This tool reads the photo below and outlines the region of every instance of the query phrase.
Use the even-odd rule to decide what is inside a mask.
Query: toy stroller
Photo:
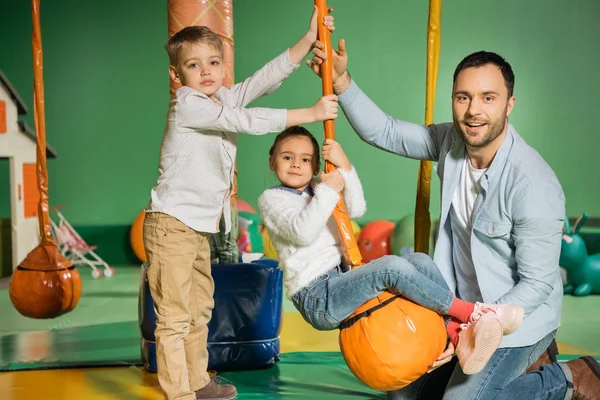
[[[52,231],[58,246],[60,252],[74,265],[89,265],[92,269],[92,276],[95,280],[103,275],[108,278],[114,275],[114,268],[111,267],[94,252],[97,246],[89,246],[68,222],[56,207],[55,211],[59,219],[58,226],[51,220]],[[88,259],[87,256],[90,256],[94,259]]]

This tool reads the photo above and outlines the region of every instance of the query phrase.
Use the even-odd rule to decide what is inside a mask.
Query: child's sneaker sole
[[[502,326],[500,320],[495,316],[490,315],[489,317],[485,316],[475,323],[473,327],[473,336],[471,341],[472,349],[467,349],[461,355],[459,359],[463,373],[467,375],[472,375],[478,373],[485,368],[485,366],[500,344],[503,334]]]

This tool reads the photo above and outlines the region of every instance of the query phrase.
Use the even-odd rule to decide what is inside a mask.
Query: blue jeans
[[[523,375],[526,369],[537,360],[542,353],[547,349],[554,336],[553,331],[534,345],[523,347],[498,349],[494,354],[484,369],[480,373],[468,376],[463,374],[455,358],[450,362],[429,374],[423,376],[403,389],[388,393],[388,400],[404,400],[413,399],[434,400],[438,399],[483,400],[557,400],[570,399],[572,394],[572,375],[566,364],[558,363],[542,366],[539,370]]]
[[[335,268],[320,276],[292,297],[293,303],[305,320],[318,330],[334,330],[362,304],[387,290],[407,298],[442,315],[446,314],[455,298],[433,260],[424,253],[412,253],[402,257],[394,256],[385,256],[352,270],[342,273],[339,267]]]

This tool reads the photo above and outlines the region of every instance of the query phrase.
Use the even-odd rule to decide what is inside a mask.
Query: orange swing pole
[[[354,268],[363,264],[362,258],[352,227],[350,219],[347,213],[343,198],[340,194],[340,200],[333,212],[333,216],[336,223],[341,240],[344,258],[346,262],[350,267]],[[318,39],[325,44],[327,57],[324,61],[321,67],[322,77],[322,92],[324,96],[333,94],[332,67],[332,49],[330,36],[330,32],[325,26],[323,22],[324,18],[328,13],[328,9],[326,0],[313,0],[318,9]],[[335,139],[335,129],[334,120],[326,120],[324,123],[324,135],[326,139]],[[325,172],[329,173],[335,170],[335,166],[327,161],[325,164]]]
[[[438,70],[440,46],[440,33],[442,0],[430,0],[429,7],[429,15],[427,37],[427,60],[426,93],[425,125],[433,124],[434,105]],[[429,253],[429,239],[431,227],[430,213],[429,209],[430,205],[430,189],[432,170],[432,163],[429,161],[421,161],[419,170],[415,214],[415,252]]]

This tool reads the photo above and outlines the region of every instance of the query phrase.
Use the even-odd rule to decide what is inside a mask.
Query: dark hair
[[[185,44],[204,43],[214,47],[223,57],[223,45],[221,40],[218,35],[206,26],[188,26],[174,34],[165,44],[165,48],[169,56],[170,64],[175,66],[179,63],[181,50]]]
[[[471,54],[464,58],[457,66],[453,78],[453,83],[455,83],[458,75],[462,70],[473,67],[480,67],[489,64],[493,64],[497,66],[502,74],[505,81],[505,84],[508,90],[508,97],[510,98],[513,94],[515,79],[514,74],[510,65],[507,61],[496,53],[483,51],[479,51]]]
[[[284,141],[285,139],[296,136],[306,137],[310,139],[312,144],[315,155],[313,159],[316,163],[316,169],[320,168],[320,148],[318,143],[316,139],[312,133],[305,128],[300,126],[291,126],[286,129],[277,135],[269,151],[269,156],[272,157],[280,143]]]

